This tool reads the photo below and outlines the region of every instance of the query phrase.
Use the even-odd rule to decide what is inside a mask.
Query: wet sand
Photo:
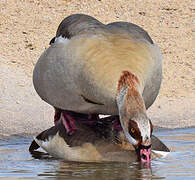
[[[152,2],[148,0],[143,0],[142,3],[135,1],[119,1],[103,0],[99,1],[91,0],[72,0],[66,1],[58,0],[44,1],[28,0],[24,2],[18,0],[14,1],[10,0],[2,0],[0,3],[0,37],[1,41],[0,56],[0,135],[23,134],[27,135],[37,133],[53,125],[53,108],[40,99],[33,88],[32,81],[32,73],[34,65],[41,54],[48,46],[50,39],[54,37],[58,25],[64,17],[74,13],[85,13],[95,17],[102,22],[107,23],[114,21],[128,21],[139,25],[148,31],[153,40],[158,44],[163,55],[163,81],[160,93],[156,101],[148,111],[148,114],[155,126],[173,128],[195,126],[195,46],[193,46],[194,24],[193,14],[195,11],[192,0],[187,1],[165,1],[157,0]]]

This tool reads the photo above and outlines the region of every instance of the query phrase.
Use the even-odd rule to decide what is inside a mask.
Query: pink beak
[[[141,162],[146,163],[150,163],[151,159],[151,148],[147,148],[149,149],[140,149],[140,158]]]

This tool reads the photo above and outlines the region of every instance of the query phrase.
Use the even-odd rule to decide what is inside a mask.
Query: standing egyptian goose
[[[85,115],[77,113],[77,117],[75,124],[78,129],[70,136],[62,122],[63,121],[59,122],[54,126],[44,131],[37,136],[32,142],[28,150],[33,154],[31,155],[36,155],[37,151],[36,151],[40,146],[47,152],[51,155],[55,157],[60,158],[71,161],[91,162],[98,161],[132,162],[137,161],[136,153],[134,149],[130,143],[126,141],[124,137],[122,132],[122,128],[120,127],[119,120],[117,116],[108,117],[97,121],[91,121],[91,123],[86,123],[85,119]],[[169,150],[158,138],[152,135],[152,152],[153,150],[152,156],[153,158],[160,157],[164,154],[168,154]]]
[[[121,125],[126,138],[135,148],[141,161],[150,161],[150,156],[152,128],[152,124],[146,113],[146,109],[151,106],[159,92],[162,71],[161,64],[161,55],[156,43],[155,45],[147,32],[138,26],[131,23],[123,22],[115,22],[107,25],[103,24],[94,18],[83,14],[76,14],[67,17],[62,21],[57,30],[56,37],[51,40],[49,47],[40,57],[35,67],[33,75],[33,80],[34,86],[37,92],[42,99],[56,108],[55,121],[62,119],[65,127],[68,133],[72,134],[76,128],[74,124],[77,114],[70,115],[68,111],[88,114],[88,121],[93,115],[98,118],[97,114],[102,114],[119,115]]]

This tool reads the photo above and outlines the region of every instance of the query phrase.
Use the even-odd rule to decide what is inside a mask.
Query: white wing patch
[[[155,150],[151,150],[154,154],[156,156],[161,158],[165,158],[170,152],[160,151]]]
[[[62,43],[67,44],[70,40],[67,38],[63,38],[62,36],[58,36],[60,37],[55,38],[55,43]]]

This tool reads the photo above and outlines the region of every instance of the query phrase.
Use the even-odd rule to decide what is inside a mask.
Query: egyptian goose
[[[152,40],[146,31],[134,24],[126,22],[116,22],[105,25],[94,18],[90,16],[82,14],[74,14],[64,19],[59,26],[55,37],[50,42],[50,47],[44,51],[36,64],[33,74],[33,81],[35,89],[41,98],[56,109],[55,118],[55,122],[59,121],[62,117],[65,128],[70,135],[76,130],[75,121],[77,117],[76,113],[69,114],[70,111],[87,114],[86,120],[94,119],[98,120],[98,114],[118,115],[120,120],[121,125],[126,138],[135,148],[142,162],[150,162],[150,156],[152,128],[152,124],[146,113],[146,109],[152,105],[158,94],[162,77],[161,55],[158,47]]]
[[[32,154],[32,155],[36,155],[38,151],[35,151],[40,147],[42,148],[51,155],[58,158],[62,158],[66,160],[72,161],[89,162],[111,161],[120,162],[135,162],[137,159],[136,153],[134,149],[130,143],[125,140],[119,120],[117,116],[113,116],[108,118],[104,118],[98,121],[91,121],[91,123],[85,123],[85,116],[77,113],[77,118],[80,117],[80,120],[76,119],[77,120],[75,123],[77,127],[77,131],[76,131],[70,136],[62,122],[60,122],[51,128],[44,131],[37,136],[30,145],[29,150]],[[163,156],[163,154],[168,154],[169,150],[158,138],[152,135],[152,153],[152,157],[154,158]]]

